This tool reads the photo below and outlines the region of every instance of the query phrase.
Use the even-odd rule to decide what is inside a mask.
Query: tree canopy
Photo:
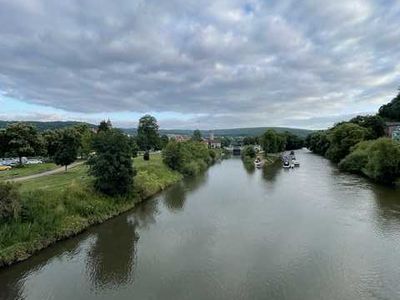
[[[89,159],[88,163],[90,167],[89,171],[95,178],[94,184],[96,189],[108,195],[122,195],[131,192],[133,187],[133,178],[136,174],[132,164],[130,139],[119,130],[115,129],[108,130],[99,132],[94,139],[93,143],[93,147],[96,154]]]
[[[400,90],[398,94],[398,95],[387,104],[384,105],[380,107],[379,111],[379,115],[384,118],[393,121],[400,121]]]
[[[58,165],[65,166],[65,170],[67,170],[67,166],[74,162],[77,158],[80,145],[80,137],[78,132],[73,128],[67,128],[62,130],[61,130],[59,134],[59,138],[57,142],[56,150],[54,154],[54,162]]]
[[[140,118],[137,133],[137,143],[140,149],[144,151],[148,151],[152,149],[158,149],[160,146],[160,140],[158,131],[159,127],[156,118],[150,115],[146,115]]]

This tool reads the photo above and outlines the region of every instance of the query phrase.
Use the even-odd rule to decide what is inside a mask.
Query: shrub
[[[7,220],[11,218],[17,218],[19,214],[21,208],[20,201],[20,197],[16,186],[10,183],[4,183],[0,182],[0,222],[3,220]]]

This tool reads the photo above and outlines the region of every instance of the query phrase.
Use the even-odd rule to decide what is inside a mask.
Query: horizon
[[[42,0],[28,1],[4,0],[0,14],[0,121],[75,121],[96,124],[108,117],[118,128],[135,128],[140,117],[146,113],[156,117],[161,128],[175,130],[207,130],[266,127],[283,127],[316,130],[325,129],[338,122],[347,120],[357,115],[375,114],[380,106],[388,102],[396,96],[400,82],[400,2],[364,0],[344,1],[305,1],[301,3],[291,0],[266,2],[261,0],[177,1],[169,2],[154,0],[141,3],[122,0],[111,3],[107,1],[88,1],[84,3],[53,3]]]

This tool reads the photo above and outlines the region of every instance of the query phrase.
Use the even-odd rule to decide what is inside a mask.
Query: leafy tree
[[[350,153],[345,158],[341,160],[338,166],[341,170],[357,174],[363,174],[363,170],[368,162],[368,155],[369,149],[371,145],[374,141],[364,141],[359,143],[352,148]]]
[[[43,145],[42,141],[39,137],[38,133],[35,127],[31,125],[23,123],[16,123],[9,125],[6,129],[6,138],[8,142],[7,146],[8,152],[14,155],[18,156],[20,164],[22,164],[22,156],[28,156],[40,153],[43,149]]]
[[[331,129],[328,134],[328,138],[330,142],[330,145],[326,153],[326,157],[333,161],[337,163],[346,156],[350,153],[351,148],[360,142],[364,140],[368,134],[368,130],[358,125],[351,123],[343,123]]]
[[[304,139],[303,139],[296,135],[287,131],[284,133],[285,139],[285,149],[288,150],[292,150],[301,149],[303,146],[304,148]]]
[[[221,140],[221,146],[224,147],[229,147],[231,144],[231,139],[228,137],[222,137]]]
[[[261,145],[263,149],[266,153],[275,153],[283,151],[285,149],[285,145],[286,141],[284,136],[277,133],[275,130],[269,129],[262,135],[260,139],[261,141]]]
[[[112,128],[112,124],[110,120],[105,121],[104,119],[103,121],[101,121],[98,127],[98,130],[96,131],[100,132],[107,131],[111,129]]]
[[[243,145],[253,145],[257,144],[257,141],[256,137],[248,136],[246,137],[244,137],[243,141]]]
[[[156,118],[150,115],[144,115],[139,121],[137,133],[137,142],[140,149],[144,151],[148,151],[152,149],[156,149],[159,145],[159,138],[158,129],[159,129]]]
[[[191,139],[194,141],[197,141],[198,142],[202,141],[202,135],[200,131],[200,130],[197,129],[195,130],[194,131]]]
[[[389,120],[396,121],[400,121],[400,91],[397,96],[388,103],[380,107],[379,111],[379,115],[384,118]]]
[[[13,184],[4,182],[0,182],[0,223],[5,220],[12,218],[16,218],[21,210],[20,198],[17,187]]]
[[[371,178],[378,181],[382,182],[391,183],[400,175],[400,144],[388,138],[381,138],[372,143],[368,151],[368,162],[365,167],[365,174]]]
[[[95,178],[94,184],[96,189],[108,195],[123,195],[131,192],[133,187],[133,178],[136,174],[132,164],[129,138],[119,130],[115,129],[109,129],[111,130],[102,131],[97,134],[93,143],[93,147],[96,153],[94,156],[89,159],[88,163],[90,167],[89,171]]]
[[[372,115],[369,115],[365,116],[358,116],[354,118],[348,122],[353,123],[370,130],[370,133],[369,138],[372,139],[376,139],[385,135],[385,123],[383,119],[378,115],[370,116]]]
[[[0,129],[0,157],[5,157],[8,150],[8,138],[5,129]]]
[[[46,153],[49,157],[54,157],[55,153],[57,152],[58,146],[60,139],[61,134],[61,130],[47,130],[41,134],[44,140],[44,142]]]
[[[137,157],[139,149],[137,144],[136,139],[135,137],[129,137],[129,142],[131,154],[132,157]]]
[[[67,171],[67,167],[77,159],[78,152],[80,145],[80,140],[79,133],[73,128],[67,128],[60,131],[60,135],[57,144],[57,148],[54,155],[54,160],[57,165],[65,166],[65,171]]]
[[[244,157],[255,158],[256,157],[256,153],[254,147],[250,145],[246,145],[248,146],[245,146],[242,152],[242,157]]]
[[[163,158],[163,162],[173,170],[181,170],[183,166],[184,162],[184,156],[182,147],[182,143],[180,143],[174,140],[171,140],[164,149],[162,154]]]
[[[94,137],[94,133],[88,128],[89,129],[85,131],[81,134],[80,139],[80,143],[79,152],[81,156],[81,157],[88,158],[90,154],[92,151],[92,146]]]
[[[326,131],[317,131],[307,136],[306,141],[306,147],[316,154],[325,155],[330,146],[330,142],[328,138],[328,132]]]
[[[169,140],[168,136],[164,134],[164,136],[163,134],[160,138],[161,149],[164,149],[168,143],[169,141]]]

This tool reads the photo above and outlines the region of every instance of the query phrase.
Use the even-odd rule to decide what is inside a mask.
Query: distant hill
[[[313,131],[311,130],[297,128],[275,127],[256,127],[252,128],[242,128],[224,129],[220,129],[212,130],[215,136],[229,136],[233,137],[246,136],[258,136],[265,132],[265,131],[269,129],[273,129],[279,132],[283,132],[287,131],[297,135],[301,137],[305,137]],[[71,121],[54,121],[50,122],[30,121],[24,121],[27,123],[34,125],[41,132],[43,131],[68,127],[80,124],[85,124],[92,128],[97,128],[97,126],[93,124],[83,122]],[[193,130],[177,129],[160,129],[160,134],[192,135]],[[134,128],[121,128],[124,132],[128,134],[135,135],[137,130]],[[17,122],[15,121],[0,121],[0,128],[5,128],[9,124]],[[211,130],[201,130],[203,136],[208,136]]]
[[[35,126],[39,132],[41,132],[47,130],[59,129],[69,127],[80,124],[85,124],[92,128],[97,128],[97,126],[89,123],[84,122],[70,121],[52,121],[48,122],[34,121],[22,121],[25,123],[31,124]],[[15,123],[19,121],[0,121],[0,128],[5,128],[9,124]]]

